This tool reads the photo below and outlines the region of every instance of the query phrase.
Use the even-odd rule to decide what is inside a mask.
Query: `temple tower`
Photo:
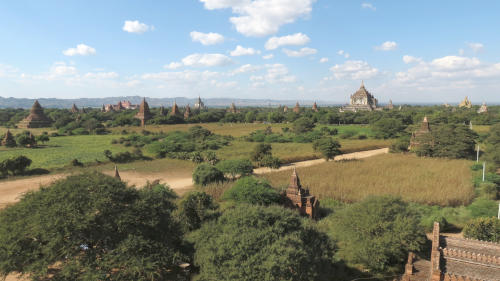
[[[25,118],[18,124],[18,128],[37,128],[50,127],[52,122],[52,120],[47,117],[44,113],[43,109],[37,100],[36,99],[30,111],[30,114]]]
[[[315,101],[312,107],[312,109],[314,112],[318,112],[318,110],[317,103]]]
[[[189,104],[188,104],[185,109],[184,114],[184,119],[188,119],[191,115],[191,110]]]
[[[174,101],[171,112],[168,114],[171,116],[179,115],[180,114],[179,109],[176,103],[176,101]]]
[[[317,218],[317,213],[319,206],[319,200],[309,194],[309,190],[303,189],[296,171],[295,166],[293,172],[291,176],[289,185],[285,192],[285,195],[288,200],[288,204],[290,207],[298,209],[300,213],[308,216],[313,219]]]
[[[298,113],[300,113],[300,107],[298,102],[297,100],[295,107],[293,108],[293,112]]]
[[[151,119],[152,115],[150,111],[148,103],[146,101],[144,97],[139,107],[139,111],[134,117],[141,120],[141,126],[144,127],[147,120]]]

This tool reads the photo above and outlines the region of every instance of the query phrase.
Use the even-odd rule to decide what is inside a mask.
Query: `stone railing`
[[[494,265],[499,265],[500,267],[500,257],[499,257],[488,255],[477,254],[473,252],[465,251],[458,249],[453,249],[443,248],[442,251],[444,257],[456,258],[460,258],[470,260],[476,262]]]

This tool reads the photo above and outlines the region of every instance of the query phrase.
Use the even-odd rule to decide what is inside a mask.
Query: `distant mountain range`
[[[43,98],[37,99],[44,108],[71,108],[73,103],[80,107],[90,107],[99,108],[107,104],[116,104],[120,101],[129,101],[133,104],[140,104],[142,97],[138,96],[124,96],[120,97],[90,98],[67,99],[49,98]],[[276,107],[280,105],[295,106],[296,100],[282,100],[260,99],[239,99],[217,98],[202,99],[203,103],[208,107],[219,108],[229,107],[233,101],[237,107],[248,107],[253,106],[264,107],[262,106]],[[161,106],[170,107],[174,101],[180,106],[184,106],[188,104],[192,106],[196,103],[197,98],[187,98],[183,97],[171,98],[149,98],[145,97],[150,107],[157,107]],[[11,97],[7,98],[0,97],[0,108],[31,108],[36,99],[18,98]],[[311,106],[316,101],[308,100],[299,100],[300,106]],[[330,102],[317,101],[318,106],[330,106],[341,105]]]

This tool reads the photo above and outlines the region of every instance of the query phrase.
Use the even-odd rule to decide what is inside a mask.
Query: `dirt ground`
[[[22,194],[30,190],[36,190],[41,186],[48,185],[53,182],[69,175],[62,172],[62,174],[45,175],[0,182],[0,209],[12,203],[17,202]],[[134,185],[140,187],[145,185],[148,181],[151,182],[158,180],[162,183],[167,184],[180,195],[194,188],[193,187],[193,182],[190,174],[154,173],[147,173],[132,171],[122,171],[120,174],[121,179],[130,185]],[[292,169],[294,167],[305,167],[323,163],[325,159],[316,159],[288,164],[278,169],[258,168],[254,170],[254,174],[260,174],[279,171]],[[388,148],[364,151],[340,155],[335,157],[335,161],[351,159],[361,159],[381,154],[388,153]],[[115,171],[107,171],[106,174],[113,175]]]

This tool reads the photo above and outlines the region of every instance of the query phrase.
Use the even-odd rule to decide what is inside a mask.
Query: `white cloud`
[[[435,59],[429,64],[439,69],[453,71],[471,69],[476,67],[480,65],[480,61],[476,58],[472,58],[455,56],[446,56],[444,57],[436,59]]]
[[[374,11],[376,10],[376,7],[374,6],[370,3],[365,2],[361,4],[361,7],[365,9],[370,9]]]
[[[83,44],[78,44],[76,48],[70,48],[64,51],[63,52],[64,55],[69,56],[81,55],[84,56],[97,54],[95,48],[93,48],[87,45]]]
[[[272,84],[277,83],[292,83],[297,81],[296,76],[290,74],[288,69],[285,65],[281,64],[266,64],[265,67],[267,72],[263,75],[255,75],[250,77],[250,81],[254,83],[253,86],[262,86],[264,82]]]
[[[337,64],[329,69],[333,74],[333,78],[338,80],[342,79],[346,79],[359,80],[372,78],[376,76],[380,73],[378,69],[371,66],[366,62],[357,60],[355,61],[348,60],[343,64]]]
[[[236,50],[231,51],[230,54],[232,56],[238,56],[251,55],[260,54],[260,51],[256,50],[252,48],[245,48],[239,45],[234,49]]]
[[[50,70],[50,73],[49,77],[54,78],[60,76],[64,76],[73,75],[77,73],[77,71],[76,67],[68,65],[64,62],[58,62],[54,63]]]
[[[193,42],[199,42],[204,45],[211,45],[218,44],[224,42],[224,38],[225,37],[220,34],[216,33],[209,32],[211,33],[204,33],[196,31],[193,31],[189,33]]]
[[[115,72],[89,72],[84,75],[83,78],[92,79],[114,79],[119,77],[119,75]]]
[[[376,46],[375,48],[376,50],[387,51],[391,51],[396,49],[397,47],[397,43],[393,41],[387,41],[383,43],[379,46]]]
[[[234,70],[230,72],[230,75],[235,75],[239,74],[255,72],[263,68],[260,66],[248,64],[245,64]]]
[[[312,55],[317,53],[317,50],[312,48],[306,47],[304,47],[297,51],[295,50],[283,49],[283,51],[287,56],[292,57],[301,57],[309,55]]]
[[[141,78],[145,80],[154,80],[168,82],[181,82],[198,83],[196,82],[211,80],[220,75],[218,72],[204,71],[203,72],[194,70],[183,70],[185,71],[170,72],[148,73],[142,74]]]
[[[246,36],[255,36],[260,37],[270,35],[276,33],[282,25],[293,23],[297,18],[308,16],[312,10],[312,5],[316,0],[256,0],[252,1],[248,0],[200,0],[204,5],[205,8],[209,10],[231,8],[233,13],[237,16],[230,17],[230,21],[236,28],[238,32]]]
[[[142,84],[143,83],[139,80],[132,80],[125,83],[125,85],[126,87],[133,88],[138,86]]]
[[[270,54],[262,56],[262,58],[267,60],[270,59],[271,59],[275,56],[273,54]]]
[[[19,70],[16,68],[9,65],[1,64],[0,62],[0,77],[11,77],[15,76],[15,75]]]
[[[404,55],[403,58],[403,62],[407,64],[419,62],[423,61],[421,60],[423,59],[412,56],[408,55]]]
[[[329,61],[329,59],[325,57],[321,58],[319,61],[321,63],[325,63]]]
[[[295,34],[279,37],[272,37],[268,39],[264,47],[268,50],[273,50],[278,48],[282,46],[292,45],[296,46],[303,45],[309,43],[310,39],[308,36],[302,33],[295,33]]]
[[[171,62],[170,64],[164,65],[164,68],[167,69],[177,69],[183,66],[183,64],[179,62]]]
[[[142,34],[143,33],[154,29],[154,27],[148,25],[140,22],[138,20],[132,21],[128,20],[126,21],[125,21],[122,29],[127,32],[132,33]]]
[[[231,59],[228,57],[222,54],[200,54],[196,53],[185,57],[182,60],[183,65],[187,66],[200,67],[204,67],[223,66],[228,65],[233,63]]]
[[[463,56],[465,52],[464,49],[461,48],[461,50],[460,48],[458,52],[460,56]]]
[[[483,50],[484,46],[482,43],[468,43],[469,48],[471,48],[472,49],[474,53],[476,53]]]
[[[343,56],[346,58],[349,58],[350,56],[351,55],[343,50],[339,50],[337,53],[338,55]]]

